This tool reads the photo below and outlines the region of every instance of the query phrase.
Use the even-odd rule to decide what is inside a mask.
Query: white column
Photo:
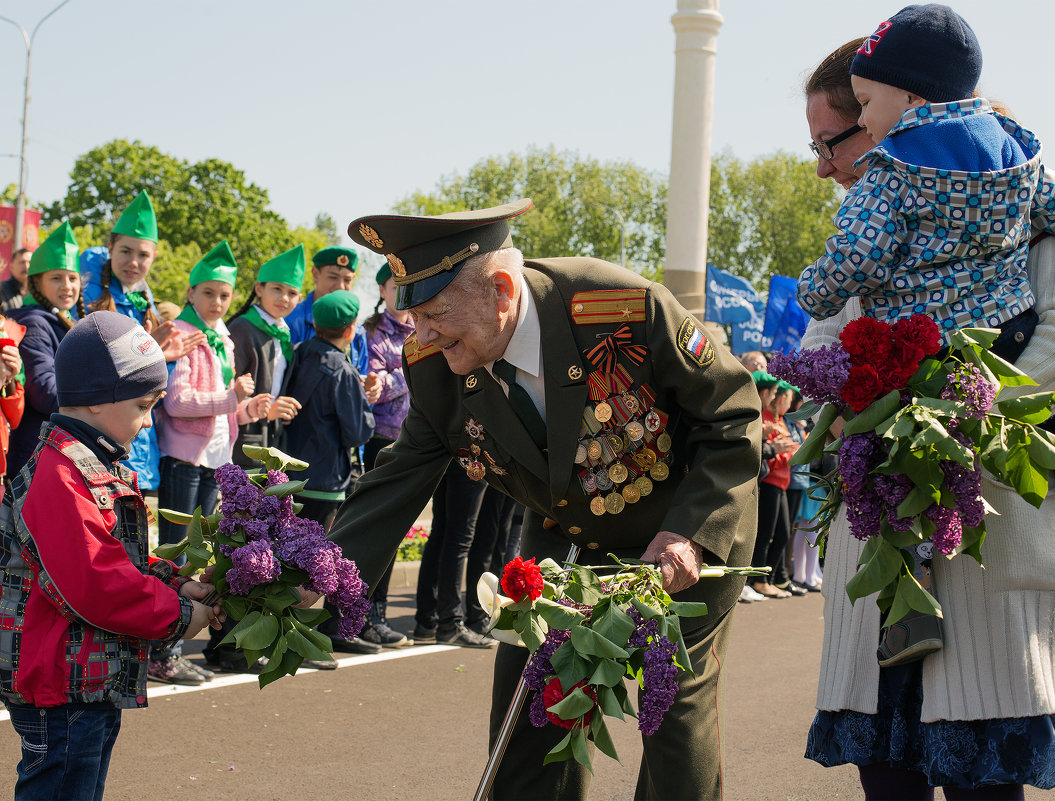
[[[676,34],[672,145],[668,203],[664,283],[688,310],[702,318],[705,305],[711,140],[717,35],[723,19],[718,10],[719,0],[678,0],[678,9],[671,19]]]

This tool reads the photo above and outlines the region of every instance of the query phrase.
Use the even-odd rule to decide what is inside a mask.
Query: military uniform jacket
[[[412,335],[404,349],[404,370],[411,396],[410,412],[395,443],[379,455],[375,469],[365,474],[337,517],[330,534],[373,586],[381,575],[453,457],[488,483],[527,506],[522,546],[525,556],[564,558],[572,542],[583,547],[580,563],[605,564],[607,551],[638,557],[659,531],[668,530],[699,542],[709,563],[748,564],[756,533],[756,482],[760,461],[760,405],[750,376],[726,350],[707,341],[698,323],[664,287],[607,262],[582,257],[526,261],[524,275],[540,316],[548,444],[540,451],[513,411],[500,385],[484,367],[463,376],[452,373],[438,348],[420,347]],[[631,377],[631,388],[644,397],[652,396],[670,439],[666,479],[653,481],[650,493],[612,514],[591,511],[595,496],[583,484],[580,446],[592,439],[584,434],[584,412],[593,407],[590,382],[595,366],[584,354],[623,328],[624,344],[642,346],[646,354],[639,365],[618,350],[613,360]],[[702,599],[725,609],[736,601],[743,579],[707,580],[680,595],[685,599]],[[633,473],[634,461],[624,456],[621,460]]]
[[[234,345],[235,377],[249,373],[255,384],[255,394],[268,393],[272,384],[276,351],[281,347],[279,341],[256,327],[248,320],[238,316],[227,325]],[[242,450],[243,445],[270,447],[281,447],[281,437],[283,433],[282,420],[268,421],[265,416],[258,421],[239,426],[239,434],[234,448],[232,462],[245,467],[259,467],[259,463],[246,458]],[[285,394],[295,364],[289,363],[286,368],[280,394]]]

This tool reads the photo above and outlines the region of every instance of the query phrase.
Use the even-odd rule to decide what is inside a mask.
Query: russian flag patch
[[[697,327],[691,317],[686,317],[681,325],[677,339],[679,348],[693,361],[701,367],[709,366],[714,360],[715,356],[713,348],[708,341],[701,330]]]

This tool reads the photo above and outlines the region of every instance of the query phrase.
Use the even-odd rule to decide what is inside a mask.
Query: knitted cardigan
[[[206,342],[175,362],[169,377],[167,392],[157,413],[159,431],[158,438],[161,449],[168,456],[197,465],[212,437],[215,417],[226,414],[229,422],[231,446],[237,441],[238,425],[255,421],[247,411],[249,398],[239,402],[233,388],[222,388],[216,381],[217,357]],[[174,320],[176,328],[187,335],[199,330],[183,320]],[[234,346],[230,337],[224,335],[223,339],[230,361],[234,365]]]
[[[934,560],[933,588],[944,612],[944,648],[924,659],[922,722],[1024,717],[1055,713],[1055,489],[1051,490],[1039,511],[984,473],[983,495],[1000,514],[987,516],[987,536],[982,548],[984,571],[970,556]],[[864,544],[850,535],[844,509],[832,525],[827,546],[823,581],[825,628],[816,708],[827,710],[853,710],[874,715],[877,710],[879,670],[876,655],[881,620],[873,595],[850,604],[845,591],[846,582],[854,575]],[[1040,386],[1007,390],[1001,396],[1055,390],[1055,238],[1046,238],[1032,248],[1027,266],[1040,320],[1032,339],[1015,365],[1035,379]],[[801,347],[818,347],[833,343],[844,325],[863,313],[856,297],[834,318],[810,322]]]

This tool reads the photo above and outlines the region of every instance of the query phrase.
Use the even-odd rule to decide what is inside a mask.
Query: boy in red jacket
[[[40,440],[32,457],[14,479],[0,511],[2,590],[0,597],[0,693],[21,738],[22,758],[17,767],[16,799],[58,798],[101,799],[111,752],[119,729],[122,708],[144,707],[148,641],[192,636],[215,621],[221,608],[200,604],[213,587],[177,575],[175,564],[148,556],[147,511],[135,474],[119,464],[139,430],[151,425],[151,410],[162,395],[168,379],[164,358],[156,342],[133,320],[113,312],[95,312],[68,331],[56,353],[55,366],[59,411],[41,427]]]

